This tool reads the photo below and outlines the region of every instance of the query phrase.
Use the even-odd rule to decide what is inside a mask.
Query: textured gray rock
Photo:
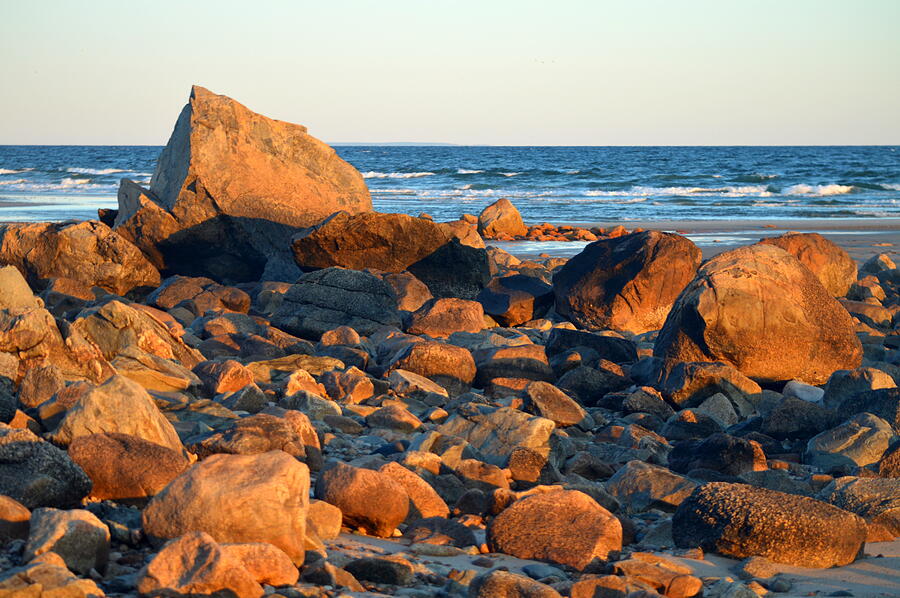
[[[869,413],[859,413],[838,426],[815,436],[808,441],[803,461],[819,468],[828,473],[839,472],[851,472],[854,468],[878,462],[882,457],[895,437],[895,433],[889,423]]]
[[[86,510],[76,509],[66,511],[52,508],[38,508],[32,514],[30,532],[23,556],[25,563],[46,552],[53,552],[61,557],[68,568],[74,572],[85,575],[92,569],[99,571],[105,570],[107,564],[110,544],[110,532],[106,525],[94,515]]]

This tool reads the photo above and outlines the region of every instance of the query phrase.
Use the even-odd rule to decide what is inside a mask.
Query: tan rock
[[[489,525],[487,531],[487,543],[492,550],[521,558],[542,560],[583,570],[597,560],[606,560],[610,551],[622,550],[622,527],[618,519],[584,493],[577,491],[559,491],[533,495],[515,502],[498,515]]]
[[[431,485],[415,473],[396,462],[389,462],[381,467],[379,471],[392,479],[403,487],[409,497],[410,503],[410,508],[407,521],[421,518],[438,517],[449,517],[449,509],[446,503],[438,494]]]
[[[89,511],[77,509],[67,511],[50,508],[40,508],[33,511],[30,532],[22,558],[26,562],[39,555],[49,552],[55,552],[71,571],[84,575],[92,569],[104,571],[108,561],[110,533],[106,525]]]
[[[523,236],[527,234],[527,228],[524,224],[519,212],[513,204],[507,198],[502,198],[485,208],[478,217],[478,233],[486,238],[494,238],[501,234],[513,236]]]
[[[248,572],[257,583],[273,586],[289,586],[295,584],[299,577],[299,572],[290,559],[282,550],[268,543],[247,543],[229,544],[220,544],[224,552]]]
[[[475,301],[453,298],[443,298],[429,300],[417,310],[411,314],[407,328],[407,332],[411,334],[430,336],[436,338],[447,337],[456,332],[478,332],[484,328],[484,312],[481,304]]]
[[[361,526],[379,537],[389,537],[397,526],[405,520],[409,510],[409,498],[404,488],[391,477],[377,471],[359,468],[339,462],[322,472],[319,476],[315,489],[316,498],[328,502],[341,510],[345,523],[349,526]]]
[[[849,315],[809,270],[784,250],[770,245],[754,245],[725,252],[706,262],[678,299],[657,339],[653,354],[669,361],[721,361],[734,366],[745,375],[761,383],[785,382],[794,379],[811,384],[823,384],[835,370],[857,368],[861,362],[862,348]]]
[[[846,296],[851,286],[857,280],[857,268],[856,263],[843,248],[817,233],[802,233],[790,232],[780,236],[761,239],[759,243],[777,246],[783,249],[795,257],[815,275],[830,294],[835,297],[842,297]]]
[[[153,498],[143,512],[143,527],[148,536],[156,540],[174,538],[189,531],[202,530],[221,542],[267,542],[280,548],[298,565],[303,563],[306,518],[309,496],[309,470],[305,465],[280,450],[256,455],[215,455],[196,464],[170,483],[165,489]],[[254,516],[248,517],[248,508],[252,508]]]
[[[129,182],[120,188],[119,211],[114,228],[159,262],[158,266],[181,274],[207,276],[219,280],[256,280],[268,269],[271,275],[296,278],[296,271],[287,254],[288,240],[299,228],[315,224],[336,211],[358,212],[371,210],[371,201],[364,180],[356,169],[339,158],[333,149],[308,134],[304,126],[273,120],[252,112],[229,98],[195,86],[160,157],[147,193]]]
[[[11,540],[16,539],[27,539],[29,533],[31,513],[29,509],[11,497],[0,495],[0,545],[4,545]]]

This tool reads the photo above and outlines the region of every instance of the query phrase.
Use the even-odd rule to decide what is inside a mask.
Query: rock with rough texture
[[[178,452],[182,451],[182,445],[178,435],[171,423],[166,419],[147,392],[138,384],[123,376],[114,376],[102,385],[92,388],[75,402],[66,412],[62,420],[52,434],[53,441],[67,447],[76,437],[99,433],[115,433],[131,435],[152,443],[158,444]]]
[[[839,407],[843,401],[859,393],[886,388],[896,388],[896,384],[892,377],[882,370],[870,367],[862,367],[852,370],[837,370],[830,376],[824,389],[825,393],[822,400],[824,406],[833,409]]]
[[[23,556],[25,562],[47,552],[52,552],[60,556],[71,571],[84,575],[92,569],[103,571],[107,564],[110,544],[110,532],[106,525],[89,511],[78,509],[65,511],[52,508],[38,508],[32,514],[30,532]]]
[[[540,560],[584,570],[596,560],[606,560],[610,551],[622,550],[622,526],[615,517],[586,494],[574,490],[537,494],[517,501],[500,513],[487,527],[487,542],[491,550],[526,559]]]
[[[889,423],[880,418],[868,413],[860,413],[834,428],[821,432],[808,441],[804,458],[804,462],[815,466],[827,473],[838,472],[848,472],[858,467],[869,465],[880,461],[895,436],[893,429]]]
[[[753,245],[722,253],[703,264],[696,277],[679,296],[657,339],[653,354],[667,361],[721,361],[732,365],[756,382],[776,383],[797,380],[811,384],[823,384],[835,370],[858,368],[862,357],[861,343],[855,334],[851,317],[833,298],[810,271],[784,250],[770,245]]]
[[[554,302],[553,287],[538,278],[521,274],[512,275],[492,279],[488,284],[478,295],[476,300],[482,304],[485,313],[489,315],[502,325],[510,327],[517,326],[534,319],[543,317],[552,306]]]
[[[553,381],[555,377],[551,368],[544,346],[529,343],[515,346],[504,346],[479,349],[473,353],[477,369],[474,384],[480,388],[486,387],[494,378],[516,378],[526,380]]]
[[[481,304],[475,301],[453,298],[431,299],[410,315],[407,330],[408,334],[425,335],[435,338],[445,338],[456,332],[467,332],[476,333],[484,328],[484,312]]]
[[[0,495],[5,495],[21,503],[27,508],[50,507],[65,508],[80,504],[81,500],[91,492],[91,480],[81,468],[61,449],[40,439],[28,430],[0,429]]]
[[[280,450],[256,455],[214,455],[196,464],[175,479],[151,500],[143,512],[143,529],[153,541],[175,538],[190,531],[204,531],[220,542],[267,542],[280,548],[298,565],[304,561],[304,541],[309,492],[309,472],[308,467]],[[248,516],[248,508],[252,508],[253,516]]]
[[[834,410],[843,418],[848,418],[853,415],[864,412],[872,414],[888,422],[896,430],[900,434],[900,388],[885,388],[875,390],[859,392],[848,397],[841,401]]]
[[[405,370],[424,377],[438,384],[454,395],[461,394],[469,390],[476,374],[476,366],[471,353],[464,348],[439,342],[413,342],[394,355],[384,373],[389,376],[395,370]]]
[[[721,362],[679,362],[661,372],[661,380],[653,385],[658,387],[665,398],[679,407],[696,407],[708,398],[720,393],[732,400],[739,400],[745,395],[754,395],[762,392],[761,387],[732,366]]]
[[[473,299],[490,279],[489,265],[483,242],[460,238],[452,226],[402,214],[369,213],[360,214],[338,213],[318,225],[305,230],[295,236],[291,243],[295,261],[302,269],[340,267],[358,270],[369,268],[382,271],[399,273],[407,270],[427,286],[435,297],[453,297]]]
[[[302,461],[306,460],[305,441],[288,420],[273,415],[261,413],[234,421],[228,428],[214,434],[191,446],[191,450],[203,458],[210,455],[219,453],[247,455],[265,453],[272,451],[282,451]]]
[[[160,274],[138,248],[104,224],[96,221],[71,222],[57,223],[0,224],[0,264],[15,265],[34,287],[45,279],[62,277],[78,281],[89,286],[97,286],[121,296],[133,290],[144,290],[159,286]]]
[[[104,594],[100,588],[93,580],[80,578],[70,572],[66,567],[63,561],[56,555],[49,554],[20,567],[6,570],[0,576],[0,593],[9,596],[25,596],[37,598],[57,598],[61,597],[84,598],[103,598]]]
[[[364,272],[339,268],[328,268],[303,275],[285,294],[282,302],[272,318],[273,325],[298,336],[318,340],[324,333],[342,325],[350,326],[361,335],[368,335],[385,326],[400,327],[401,319],[394,294],[389,285],[374,275]]]
[[[449,516],[449,509],[446,503],[437,493],[432,486],[415,473],[395,462],[390,462],[380,467],[379,472],[389,477],[404,488],[410,500],[409,509],[407,520],[412,520],[421,518],[440,517],[445,518]]]
[[[533,580],[528,577],[499,569],[493,569],[474,578],[469,586],[468,598],[561,598],[561,594],[550,586]]]
[[[161,154],[148,191],[125,179],[120,188],[115,230],[133,242],[165,271],[192,276],[205,276],[222,281],[246,281],[260,279],[293,280],[298,272],[289,255],[290,236],[338,211],[363,212],[371,210],[371,198],[362,176],[325,144],[309,135],[303,126],[269,119],[253,112],[229,98],[194,85],[188,104],[183,108],[168,143]]]
[[[792,255],[812,272],[817,277],[828,292],[835,297],[842,297],[846,296],[852,284],[856,282],[857,276],[857,268],[856,263],[843,248],[818,233],[802,233],[790,232],[780,236],[761,239],[759,243],[780,247]]]
[[[673,519],[673,537],[677,546],[689,548],[698,547],[738,559],[761,555],[774,562],[813,568],[822,568],[847,565],[855,560],[866,538],[867,530],[865,521],[856,515],[814,499],[741,484],[714,482],[698,487],[679,507]]]
[[[0,268],[0,310],[34,309],[43,307],[40,302],[34,295],[30,287],[19,270],[14,266],[4,266]]]
[[[672,512],[689,496],[696,486],[694,482],[667,469],[640,461],[632,460],[617,471],[605,484],[605,489],[623,504],[628,512],[635,513],[651,509],[659,509]]]
[[[559,427],[587,424],[590,420],[586,412],[577,402],[553,385],[542,381],[532,381],[525,387],[524,394],[526,405],[537,414],[552,421]]]
[[[376,471],[354,467],[343,463],[337,463],[320,474],[315,487],[315,497],[338,507],[341,511],[346,524],[365,528],[375,535],[388,538],[393,532],[406,518],[409,511],[409,497],[404,487],[389,475]]]
[[[701,260],[701,252],[691,241],[679,235],[654,231],[646,231],[615,238],[601,240],[587,245],[582,252],[569,260],[553,277],[553,286],[556,299],[556,311],[581,327],[591,329],[612,329],[640,333],[660,329],[677,297],[694,276]]]
[[[276,587],[293,585],[298,581],[299,571],[288,556],[280,549],[269,543],[227,543],[221,545],[225,553],[247,571],[257,583]]]
[[[241,562],[208,534],[201,531],[192,531],[166,544],[140,572],[137,581],[137,591],[142,596],[186,595],[195,596],[230,596],[236,598],[259,598],[264,595],[263,589]]]
[[[746,472],[766,469],[765,455],[759,446],[748,440],[721,433],[716,433],[700,440],[679,442],[668,455],[668,467],[676,472],[685,474],[695,469],[705,469],[736,477]]]
[[[27,540],[29,532],[31,513],[29,509],[14,499],[0,494],[0,545],[5,545],[10,541],[16,539]]]
[[[494,408],[486,407],[480,410],[464,411],[460,410],[437,429],[441,434],[463,438],[483,455],[486,462],[501,467],[507,466],[510,457],[515,449],[521,447],[531,449],[545,459],[551,454],[550,438],[555,428],[554,422],[545,418],[531,415],[509,407]]]
[[[637,361],[637,350],[634,342],[616,335],[606,334],[600,334],[563,328],[553,328],[547,338],[546,345],[546,351],[548,355],[555,355],[570,349],[582,347],[596,351],[600,358],[619,364]]]
[[[900,536],[900,478],[856,478],[847,476],[835,479],[821,491],[819,497],[835,506],[858,515],[871,524],[880,525],[895,537]]]
[[[502,198],[484,208],[478,218],[478,234],[487,239],[497,238],[500,234],[514,237],[526,235],[528,231],[517,208],[507,198]]]
[[[99,433],[78,436],[69,444],[68,453],[71,459],[86,472],[93,485],[91,496],[99,500],[131,501],[149,498],[161,491],[166,485],[188,468],[189,462],[180,451],[132,435],[117,433]]]

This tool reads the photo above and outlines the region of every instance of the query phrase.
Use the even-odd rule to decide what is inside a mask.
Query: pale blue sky
[[[313,135],[328,141],[422,141],[483,144],[625,145],[663,144],[900,144],[900,0],[620,1],[442,1],[436,0],[308,1],[50,1],[0,0],[0,144],[164,144],[193,82],[232,97],[268,116],[307,125]]]

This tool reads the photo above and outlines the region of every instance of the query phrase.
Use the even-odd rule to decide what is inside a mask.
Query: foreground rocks
[[[114,229],[145,252],[158,268],[172,273],[208,277],[222,281],[258,280],[261,276],[289,281],[297,276],[288,252],[290,237],[300,228],[314,224],[337,211],[359,212],[371,210],[371,201],[362,176],[326,145],[308,134],[303,126],[273,120],[252,112],[230,98],[194,86],[155,171],[148,191],[127,180],[122,182]]]

